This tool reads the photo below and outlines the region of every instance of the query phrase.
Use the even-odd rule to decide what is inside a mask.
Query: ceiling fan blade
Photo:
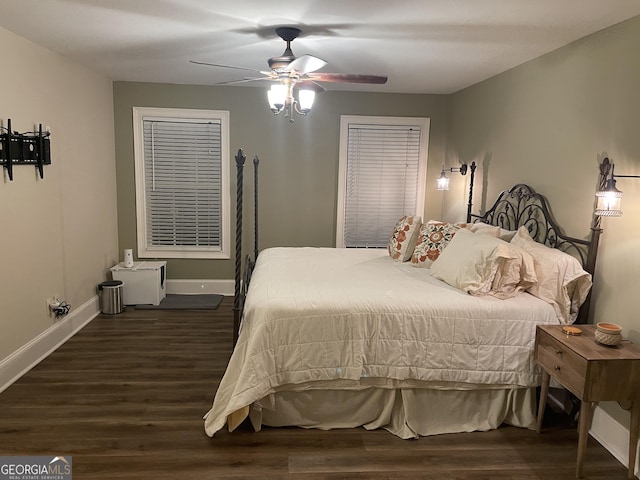
[[[354,74],[330,73],[309,73],[306,77],[311,80],[322,82],[335,82],[358,83],[381,84],[385,84],[389,80],[387,76],[366,75]]]
[[[299,89],[307,89],[312,90],[318,93],[326,91],[326,90],[323,86],[316,82],[311,80],[301,80],[296,83],[296,88]]]
[[[215,85],[230,85],[235,84],[246,83],[256,81],[260,81],[264,80],[271,81],[272,79],[273,78],[265,77],[254,77],[248,78],[249,77],[240,80],[236,80],[220,82],[215,83]]]
[[[190,60],[190,63],[202,65],[218,67],[227,68],[246,71],[257,72],[262,74],[271,76],[272,72],[258,70],[256,69],[241,67],[222,64],[218,64],[202,62]]]
[[[321,68],[327,64],[327,62],[317,57],[310,55],[304,55],[299,57],[294,60],[288,65],[287,70],[294,70],[302,74],[313,72]]]

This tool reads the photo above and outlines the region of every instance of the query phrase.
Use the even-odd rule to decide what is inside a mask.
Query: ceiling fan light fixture
[[[270,89],[267,93],[269,105],[272,112],[277,115],[284,111],[284,116],[289,118],[290,122],[294,121],[293,116],[295,112],[306,116],[311,110],[315,97],[315,90],[309,87],[297,89],[298,100],[294,96],[294,89],[295,81],[286,76],[280,83],[272,85]]]
[[[317,82],[343,82],[352,83],[383,84],[387,82],[387,76],[334,73],[314,73],[328,63],[324,60],[308,53],[296,58],[291,49],[291,42],[301,34],[301,30],[296,27],[278,27],[275,33],[286,42],[286,48],[281,56],[267,59],[271,71],[261,70],[231,65],[193,61],[191,63],[258,73],[262,76],[246,77],[240,80],[218,82],[217,85],[228,85],[267,80],[277,82],[272,85],[267,94],[270,109],[276,115],[284,112],[283,116],[288,117],[290,122],[294,122],[294,114],[307,115],[311,110],[317,92],[321,92],[326,89]],[[298,98],[294,98],[294,87]]]

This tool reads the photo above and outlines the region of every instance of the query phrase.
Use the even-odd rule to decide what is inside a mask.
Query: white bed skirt
[[[464,390],[368,388],[364,390],[326,390],[282,391],[273,394],[252,405],[249,414],[254,430],[259,431],[262,425],[277,427],[294,426],[323,429],[352,428],[362,426],[367,429],[383,428],[403,439],[448,433],[494,430],[503,423],[531,429],[535,427],[536,392],[534,388]]]

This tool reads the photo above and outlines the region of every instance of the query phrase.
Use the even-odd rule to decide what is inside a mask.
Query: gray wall
[[[266,100],[266,88],[207,86],[114,82],[114,95],[118,197],[119,244],[121,248],[136,248],[136,232],[133,147],[132,132],[132,106],[228,110],[230,114],[231,149],[233,155],[241,147],[250,161],[257,154],[261,161],[259,174],[260,228],[260,248],[275,246],[334,246],[337,192],[340,114],[430,117],[431,121],[428,166],[429,183],[433,185],[440,171],[445,151],[448,97],[436,95],[405,95],[341,92],[324,92],[317,97],[313,111],[306,117],[297,116],[294,124],[270,112]],[[167,271],[168,279],[231,279],[233,275],[233,260],[188,260],[168,259]],[[245,214],[245,247],[253,249],[252,210],[252,169],[248,168],[245,180],[246,202],[250,205]],[[440,215],[442,195],[430,188],[425,199],[425,217],[436,218]],[[235,165],[232,158],[233,183],[232,196],[235,200]]]
[[[592,218],[599,160],[608,155],[615,163],[617,174],[640,175],[640,57],[637,50],[640,43],[640,16],[630,20],[590,36],[453,95],[449,122],[448,161],[475,161],[481,165],[477,206],[479,210],[502,190],[520,182],[527,183],[548,197],[556,218],[569,235],[587,238]],[[593,290],[593,321],[612,321],[623,326],[623,334],[640,343],[640,297],[636,289],[640,270],[640,179],[619,179],[617,187],[624,192],[623,217],[605,219]],[[456,218],[461,210],[460,191],[453,190],[445,196],[443,207],[444,217]],[[612,403],[605,408],[623,423],[628,423],[628,415]]]

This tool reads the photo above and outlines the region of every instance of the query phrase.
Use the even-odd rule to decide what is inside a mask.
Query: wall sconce
[[[621,204],[623,193],[616,188],[616,182],[615,178],[640,178],[638,175],[618,175],[614,174],[614,165],[609,159],[605,157],[600,165],[601,179],[599,189],[596,193],[597,203],[594,215],[599,216],[603,216],[618,217],[622,215]]]
[[[437,180],[437,185],[436,189],[440,191],[444,191],[449,190],[449,179],[446,175],[446,171],[444,165],[443,166],[442,171],[440,176]],[[451,172],[458,172],[462,175],[466,175],[468,169],[467,164],[463,164],[459,167],[452,167],[448,170]]]

